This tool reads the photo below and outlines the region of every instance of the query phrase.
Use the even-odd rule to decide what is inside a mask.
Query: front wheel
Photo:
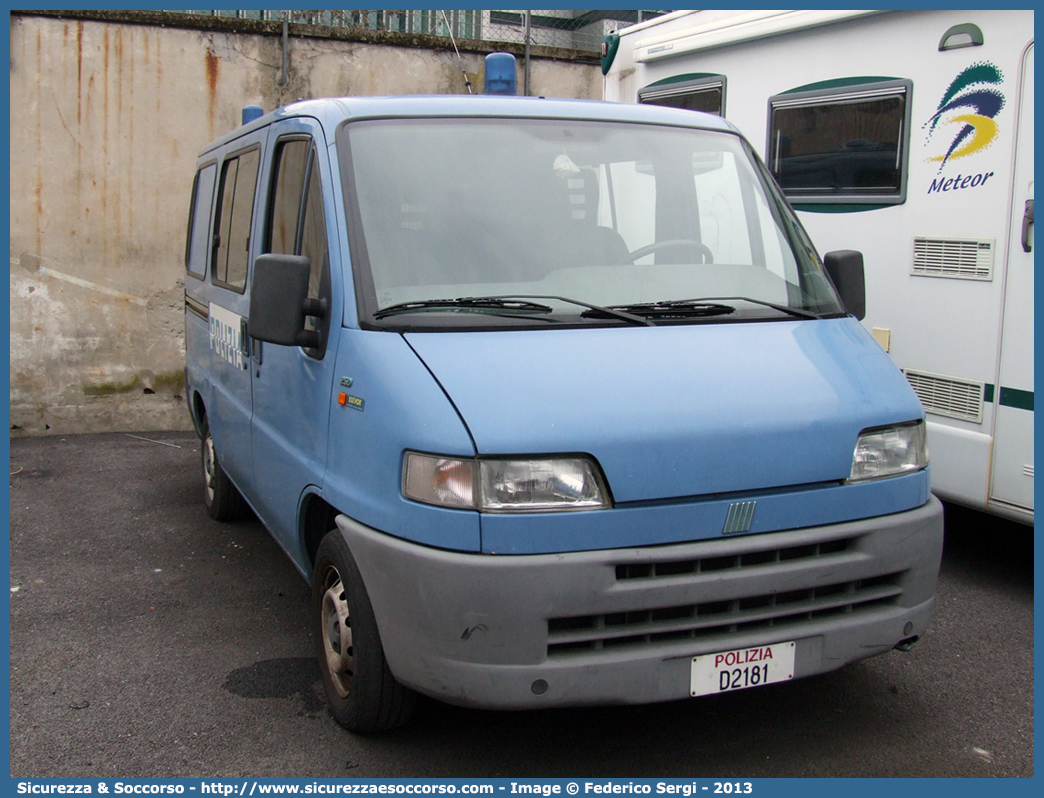
[[[386,662],[373,610],[354,559],[341,533],[335,529],[325,536],[318,549],[313,576],[313,613],[317,624],[318,660],[331,713],[337,722],[352,732],[369,732],[387,730],[406,723],[413,711],[416,694],[396,681]]]

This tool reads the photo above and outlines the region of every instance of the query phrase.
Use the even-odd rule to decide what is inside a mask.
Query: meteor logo
[[[928,130],[927,139],[929,143],[938,129],[954,125],[960,125],[944,154],[927,157],[927,162],[940,162],[939,171],[950,161],[979,152],[989,147],[998,136],[998,127],[995,118],[1005,105],[1005,96],[994,87],[1003,83],[1003,74],[997,66],[989,62],[978,62],[965,69],[953,80],[940,101],[937,110],[922,127]]]

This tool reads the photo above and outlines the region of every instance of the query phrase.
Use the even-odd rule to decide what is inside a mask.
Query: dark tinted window
[[[249,249],[252,213],[259,161],[259,150],[253,150],[225,162],[222,169],[221,192],[221,203],[215,224],[218,234],[215,240],[212,281],[241,292],[245,289]]]
[[[722,101],[722,93],[720,89],[697,91],[676,95],[671,95],[642,101],[646,103],[689,110],[706,112],[721,115]]]
[[[639,90],[639,102],[703,112],[724,116],[725,104],[725,75],[705,76],[688,80],[676,80],[670,83],[652,85]]]
[[[186,267],[189,273],[202,278],[205,274],[208,243],[209,222],[216,170],[216,165],[210,164],[199,171],[194,181],[186,246]]]
[[[212,280],[225,283],[227,273],[228,245],[230,239],[229,234],[236,177],[238,170],[238,159],[233,159],[223,164],[220,195],[221,199],[215,223],[214,252],[212,271]]]
[[[908,93],[906,85],[874,90],[861,86],[847,93],[836,92],[823,96],[780,95],[771,99],[771,116],[768,149],[768,165],[774,177],[788,195],[805,201],[826,198],[900,197],[903,193],[908,119]]]

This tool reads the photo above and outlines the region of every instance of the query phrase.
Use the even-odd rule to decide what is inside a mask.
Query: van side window
[[[301,207],[305,175],[310,151],[310,140],[298,139],[281,143],[276,152],[275,186],[272,197],[270,222],[266,230],[265,252],[280,254],[296,254],[296,239]]]
[[[725,116],[725,102],[726,80],[725,75],[700,73],[679,75],[656,82],[639,90],[638,95],[639,103],[657,105],[710,113]]]
[[[323,271],[327,268],[328,250],[322,192],[319,171],[315,162],[315,151],[313,150],[300,237],[300,254],[309,257],[311,262],[311,270],[309,284],[309,298],[320,298]],[[312,320],[309,316],[306,326],[310,325]]]
[[[206,264],[208,227],[211,210],[216,168],[216,164],[209,164],[197,172],[193,187],[186,243],[185,262],[188,273],[201,279],[205,276]]]
[[[291,139],[278,144],[276,156],[275,182],[271,197],[269,221],[266,230],[266,252],[307,256],[311,262],[308,298],[330,298],[329,279],[328,249],[322,193],[316,150],[309,139]],[[308,316],[305,323],[306,329],[320,329],[325,346],[328,317],[317,327],[315,318]],[[322,348],[305,351],[313,357],[322,357]]]
[[[799,88],[770,98],[769,132],[766,150],[769,169],[792,202],[812,204],[834,203],[897,204],[904,202],[909,144],[911,81],[882,78],[854,79],[839,87],[836,81]]]
[[[253,204],[259,164],[259,150],[255,149],[225,161],[222,170],[220,194],[221,202],[215,222],[214,254],[212,272],[213,282],[241,293],[245,291]]]

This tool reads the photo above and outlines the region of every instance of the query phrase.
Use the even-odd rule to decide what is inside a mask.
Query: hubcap
[[[205,486],[208,502],[213,502],[215,495],[215,458],[214,447],[212,437],[208,434],[203,446],[203,463]]]
[[[351,690],[353,674],[352,636],[349,610],[343,585],[337,570],[330,567],[327,582],[331,583],[323,596],[321,614],[321,623],[324,651],[328,670],[334,688],[341,698],[346,698]]]

